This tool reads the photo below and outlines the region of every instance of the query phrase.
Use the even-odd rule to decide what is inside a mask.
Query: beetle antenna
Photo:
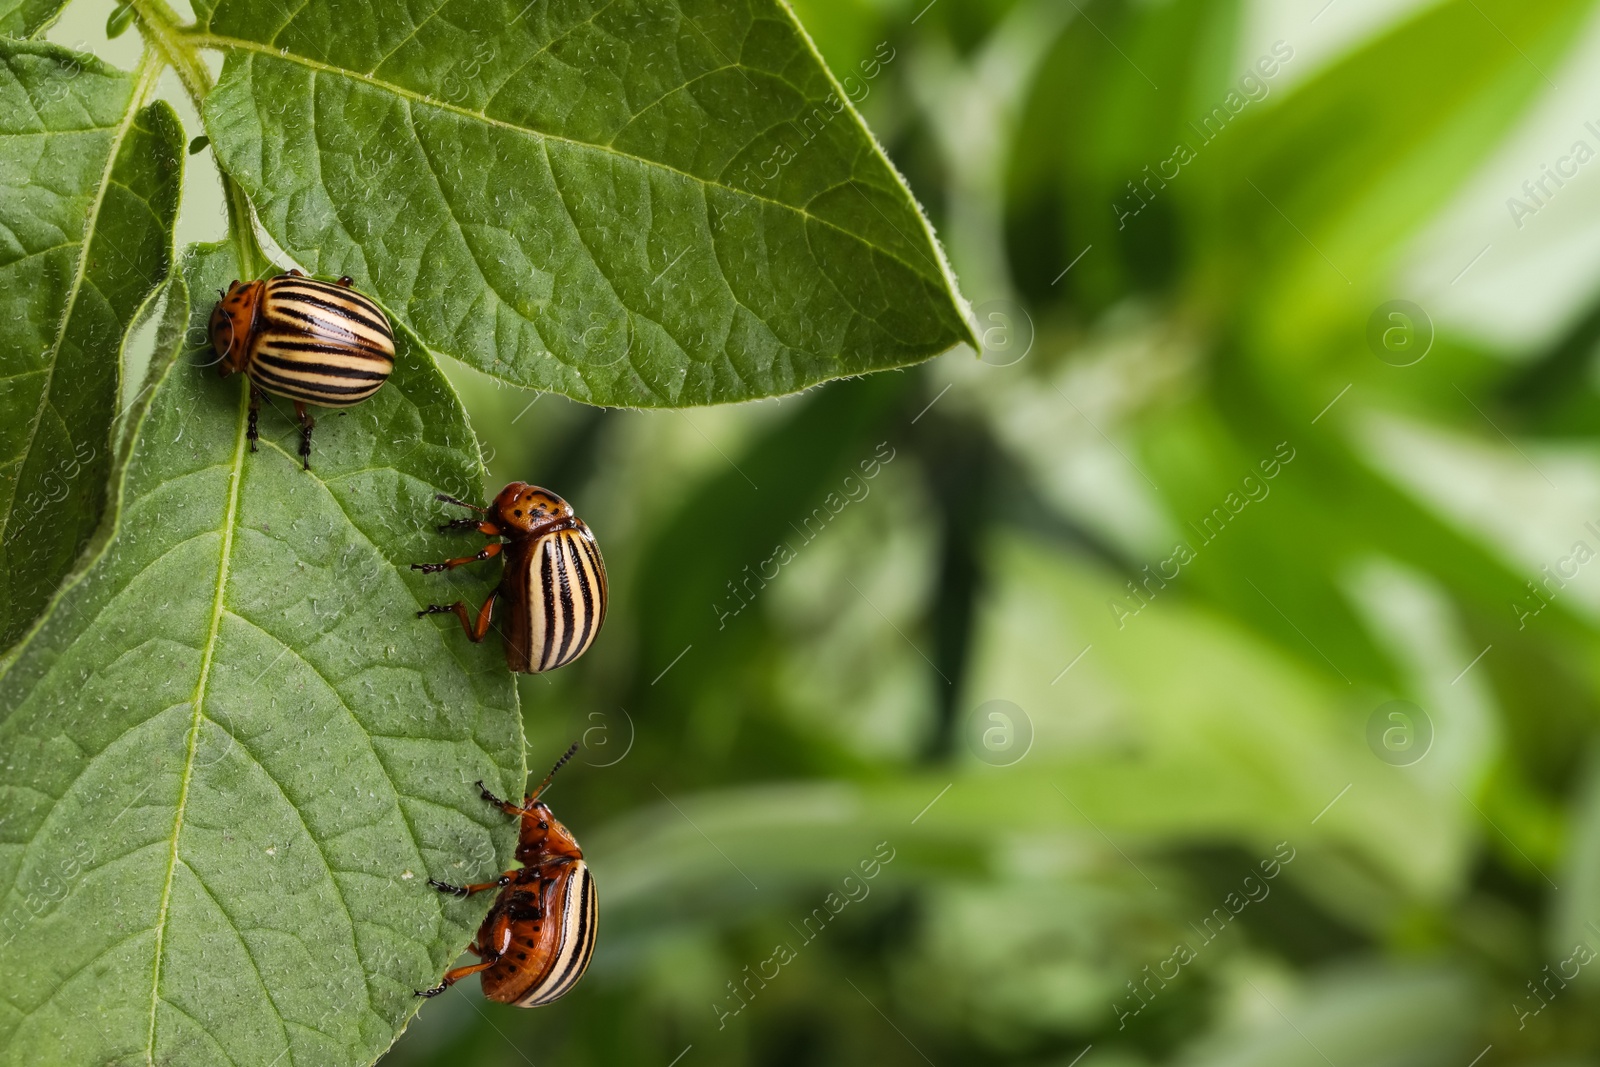
[[[539,797],[549,786],[557,772],[574,756],[581,746],[581,742],[575,741],[569,748],[556,762],[549,773],[529,798],[529,802]]]
[[[486,513],[486,509],[477,505],[471,504],[444,493],[437,493],[435,499],[441,502],[447,503],[463,507],[483,513]]]

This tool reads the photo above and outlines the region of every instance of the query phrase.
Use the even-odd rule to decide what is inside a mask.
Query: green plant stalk
[[[197,49],[184,40],[179,17],[165,0],[131,0],[141,34],[149,45],[178,75],[197,111],[203,113],[204,102],[215,84]],[[237,183],[219,167],[218,172],[223,186],[228,217],[229,240],[234,244],[241,271],[252,279],[273,272],[274,266],[261,248],[255,233],[252,211],[247,197]]]

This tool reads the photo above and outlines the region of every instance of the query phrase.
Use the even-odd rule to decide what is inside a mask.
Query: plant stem
[[[197,111],[203,113],[204,101],[215,84],[197,49],[183,39],[178,16],[165,0],[129,0],[136,14],[140,31],[147,43],[178,75]],[[274,270],[273,264],[262,250],[255,234],[252,211],[247,197],[237,183],[219,166],[218,171],[223,187],[228,217],[229,239],[234,243],[240,271],[249,278],[260,277]]]

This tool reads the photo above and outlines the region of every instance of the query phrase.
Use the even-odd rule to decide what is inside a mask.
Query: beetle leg
[[[311,438],[315,420],[310,415],[303,401],[294,401],[296,415],[299,421],[301,430],[301,440],[299,450],[299,454],[302,459],[304,470],[309,470],[309,457],[311,453]]]
[[[501,542],[495,542],[487,545],[476,554],[472,556],[455,558],[440,563],[426,564],[411,564],[412,569],[418,569],[428,574],[451,569],[474,562],[484,561],[490,559],[499,554],[503,546]]]
[[[247,427],[247,438],[251,452],[256,452],[259,435],[258,426],[261,398],[261,392],[252,382],[249,387],[249,403]]]
[[[511,884],[515,880],[516,870],[506,872],[494,881],[489,882],[468,884],[459,886],[446,883],[430,878],[427,884],[441,892],[446,893],[459,897],[466,897],[476,893],[492,889],[502,888]]]
[[[353,279],[349,276],[341,276],[338,280],[338,285],[348,288],[353,285]]]
[[[479,787],[481,796],[484,800],[497,807],[507,814],[520,817],[533,814],[531,810],[515,803],[502,799],[487,789],[483,782],[480,780],[474,783]]]
[[[416,996],[427,997],[437,996],[461,979],[488,969],[498,962],[510,947],[512,939],[512,928],[509,916],[503,913],[495,916],[490,931],[490,943],[486,945],[474,943],[468,950],[479,956],[482,962],[455,968],[446,972],[439,985],[426,990],[416,990]]]
[[[446,972],[439,985],[426,990],[415,990],[415,996],[430,998],[441,994],[458,981],[473,974],[486,970],[499,960],[500,956],[496,954],[492,959],[487,959],[480,963],[458,967]]]
[[[474,641],[479,640],[472,634],[472,628],[464,601],[458,601],[450,605],[441,605],[431,604],[416,613],[418,618],[431,614],[441,614],[454,613],[458,616],[467,635]]]
[[[488,790],[481,779],[474,782],[479,788],[482,799],[504,810],[511,809],[515,807]],[[508,814],[512,812],[508,810]]]
[[[482,641],[486,635],[492,618],[492,608],[499,594],[498,590],[491,593],[480,610],[475,625],[470,621],[465,601],[458,601],[450,605],[430,605],[416,613],[419,618],[431,614],[440,614],[455,613],[460,620],[467,635],[474,643]]]
[[[287,272],[289,277],[304,277],[303,272],[296,268],[292,268]]]
[[[493,523],[473,517],[452,520],[436,527],[439,532],[474,531],[480,532],[490,536],[501,536],[501,529]]]

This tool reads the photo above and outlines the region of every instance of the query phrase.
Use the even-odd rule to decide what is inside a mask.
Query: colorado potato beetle
[[[483,799],[521,820],[515,857],[521,865],[490,882],[458,886],[430,879],[430,887],[460,897],[496,888],[499,894],[468,950],[482,961],[448,970],[436,987],[417,991],[417,996],[435,997],[463,978],[478,972],[486,998],[526,1008],[547,1004],[568,992],[585,973],[596,941],[597,898],[592,875],[573,836],[539,799],[556,773],[579,748],[576,743],[558,761],[540,786],[519,805],[499,799],[477,781]]]
[[[306,410],[307,402],[331,408],[349,407],[371,396],[384,384],[393,369],[395,354],[393,334],[385,313],[372,301],[353,289],[347,276],[334,285],[293,271],[269,279],[246,282],[233,281],[212,312],[209,329],[222,376],[242,371],[251,383],[247,434],[252,452],[256,450],[261,391],[292,399],[301,430],[300,457],[308,470],[313,419]]]
[[[577,658],[592,644],[605,618],[608,592],[605,567],[592,532],[565,500],[548,490],[514,481],[485,509],[440,493],[437,500],[477,511],[487,518],[463,518],[438,526],[439,531],[474,530],[506,541],[490,543],[474,555],[431,564],[412,564],[413,569],[432,573],[491,558],[505,551],[503,578],[472,620],[464,600],[447,605],[430,605],[416,615],[455,613],[470,640],[480,642],[487,634],[496,600],[504,596],[510,616],[503,632],[506,661],[513,672],[538,673],[558,668]]]

